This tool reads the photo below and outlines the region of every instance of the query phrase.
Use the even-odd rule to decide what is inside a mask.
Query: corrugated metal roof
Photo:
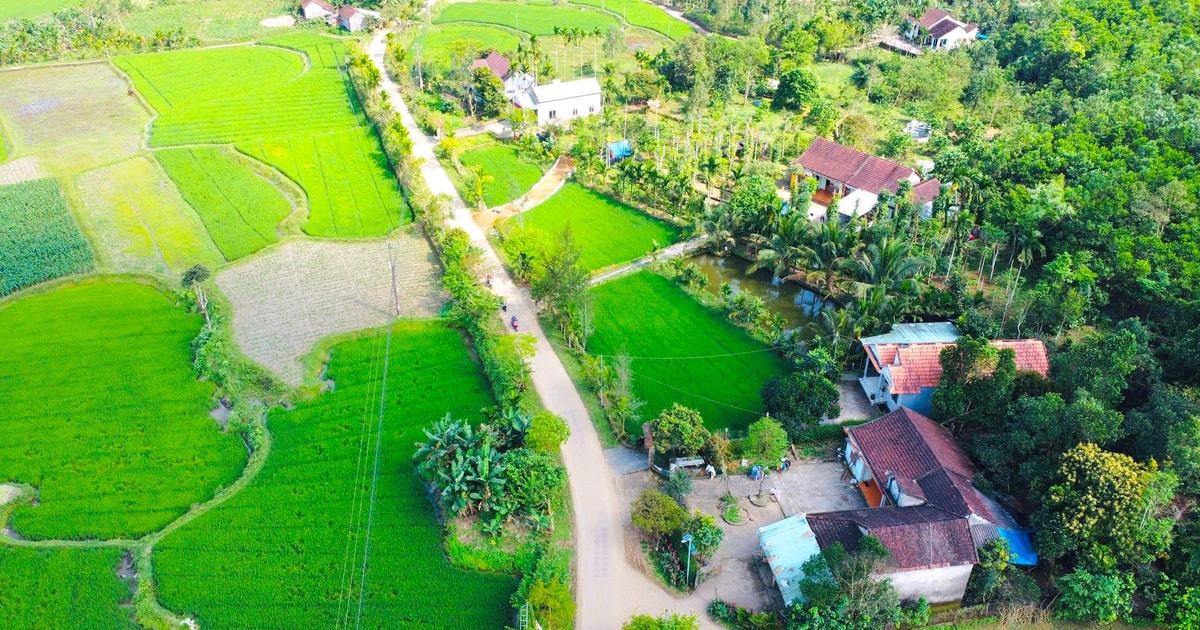
[[[577,80],[536,86],[531,89],[533,97],[538,104],[593,94],[599,94],[603,91],[596,78],[585,78]]]
[[[802,598],[798,584],[803,576],[802,565],[821,551],[813,532],[808,523],[806,515],[799,514],[758,529],[760,546],[767,561],[786,605],[797,599]]]
[[[909,323],[895,324],[890,332],[885,334],[861,338],[860,341],[864,346],[868,344],[907,343],[955,342],[960,335],[953,322],[925,322],[923,323]]]

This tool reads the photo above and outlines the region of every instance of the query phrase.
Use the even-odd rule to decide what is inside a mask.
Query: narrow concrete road
[[[676,243],[655,253],[613,269],[603,272],[593,277],[589,283],[594,286],[617,277],[631,273],[659,260],[666,260],[684,256],[702,247],[708,239],[704,237],[700,237],[690,240]]]
[[[532,380],[547,409],[567,419],[572,435],[562,449],[569,476],[569,484],[575,512],[577,629],[582,630],[617,630],[628,617],[636,613],[659,614],[669,609],[696,614],[705,628],[719,628],[705,615],[705,603],[697,597],[678,600],[636,570],[626,559],[624,534],[627,508],[621,504],[611,469],[605,460],[598,436],[577,390],[538,324],[530,295],[510,278],[433,153],[435,140],[424,135],[407,109],[398,90],[385,69],[386,30],[373,39],[368,53],[382,75],[382,86],[412,138],[414,157],[423,159],[420,171],[434,194],[448,194],[453,201],[448,226],[463,229],[484,253],[485,265],[493,278],[493,290],[508,301],[508,314],[518,317],[521,330],[536,337],[536,355],[532,361]]]

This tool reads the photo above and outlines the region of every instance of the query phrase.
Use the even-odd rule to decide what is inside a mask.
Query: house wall
[[[914,600],[924,596],[931,605],[958,602],[962,600],[973,565],[967,565],[916,570],[879,575],[880,578],[890,578],[901,599],[906,600]]]
[[[601,113],[601,94],[596,94],[558,100],[543,104],[537,104],[538,125],[555,124],[560,124],[573,119]],[[551,116],[552,111],[555,115]]]
[[[929,416],[933,413],[932,396],[936,388],[923,388],[920,393],[912,394],[903,394],[895,396],[896,408],[901,406],[906,407],[923,415]],[[891,407],[891,402],[888,408],[895,409]]]
[[[855,479],[859,481],[870,480],[871,476],[870,470],[866,464],[866,460],[853,444],[852,440],[847,438],[845,453],[846,453],[846,461]],[[857,455],[857,459],[853,456]]]
[[[519,93],[529,89],[535,85],[534,78],[529,74],[513,71],[504,82],[504,91],[507,98],[512,99]]]
[[[332,15],[332,13],[315,4],[311,4],[304,7],[304,16],[306,20],[323,18]]]

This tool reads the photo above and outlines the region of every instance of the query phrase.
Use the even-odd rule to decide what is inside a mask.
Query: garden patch
[[[0,187],[0,297],[52,278],[93,270],[95,263],[92,252],[67,208],[61,187],[55,179],[43,179]]]
[[[483,199],[488,208],[502,205],[520,197],[528,192],[543,176],[543,168],[520,157],[516,149],[509,144],[495,143],[464,151],[459,160],[467,167],[480,167],[484,175],[494,179],[489,182],[485,181],[483,188]],[[468,177],[467,187],[471,185],[472,178]]]

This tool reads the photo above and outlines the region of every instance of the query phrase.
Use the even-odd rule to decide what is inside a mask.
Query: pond
[[[769,310],[782,316],[790,328],[800,328],[813,321],[823,304],[819,296],[798,284],[783,281],[774,277],[770,270],[762,269],[748,274],[749,262],[735,256],[720,257],[710,254],[701,254],[690,258],[688,262],[696,264],[709,279],[707,291],[719,296],[721,284],[727,282],[734,291],[743,290],[762,299]]]

